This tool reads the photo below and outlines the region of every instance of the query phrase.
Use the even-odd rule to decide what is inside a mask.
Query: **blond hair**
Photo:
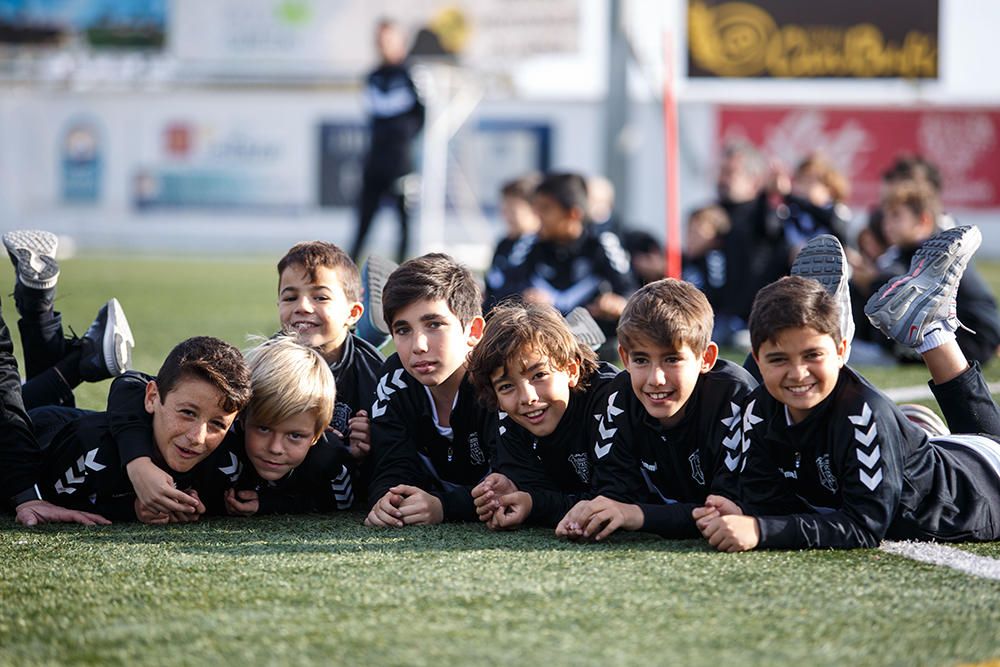
[[[289,337],[280,335],[255,346],[244,354],[251,373],[252,395],[245,415],[264,425],[276,425],[294,416],[307,412],[315,413],[315,436],[320,435],[332,419],[336,396],[335,381],[330,368],[318,352],[297,342]]]

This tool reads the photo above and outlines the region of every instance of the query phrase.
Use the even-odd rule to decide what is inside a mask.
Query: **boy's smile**
[[[360,317],[363,311],[361,304],[347,301],[336,270],[329,267],[320,266],[315,269],[315,281],[311,280],[301,265],[291,265],[280,275],[279,288],[279,317],[283,329],[294,331],[302,344],[317,349],[328,362],[339,361],[342,346],[351,328]]]
[[[685,407],[694,390],[700,375],[709,371],[714,366],[718,353],[718,347],[711,342],[703,354],[698,355],[685,343],[678,349],[662,346],[647,340],[642,340],[629,352],[619,345],[619,353],[631,379],[632,390],[650,415],[666,427],[673,427],[683,416]]]
[[[843,356],[847,341],[841,341],[839,346],[830,335],[820,333],[810,326],[782,329],[774,341],[769,340],[762,343],[755,356],[767,390],[774,398],[786,406],[793,421],[797,423],[806,417],[812,409],[830,395],[837,383],[840,369],[844,364]]]
[[[456,372],[463,370],[467,355],[482,335],[482,317],[477,317],[464,327],[443,299],[415,301],[399,311],[391,325],[391,333],[400,359],[405,369],[422,384],[429,387],[436,387],[456,377],[455,391],[464,375]]]
[[[305,460],[311,446],[316,442],[320,434],[315,433],[317,415],[314,411],[306,411],[290,417],[276,424],[269,425],[258,422],[251,414],[247,419],[245,431],[245,447],[248,458],[261,478],[270,481],[281,479]]]
[[[153,416],[153,430],[155,443],[167,466],[172,470],[182,473],[190,470],[215,450],[221,443],[236,416],[236,412],[226,412],[220,405],[223,397],[221,392],[207,381],[194,377],[186,377],[177,382],[171,391],[161,398],[159,391],[154,380],[147,384],[145,400],[145,410]]]
[[[536,436],[543,437],[554,432],[567,409],[571,390],[579,382],[580,368],[578,362],[572,361],[566,369],[556,369],[552,367],[548,358],[535,351],[525,351],[508,362],[508,368],[499,367],[491,373],[490,380],[497,397],[499,407],[510,416],[512,420]]]

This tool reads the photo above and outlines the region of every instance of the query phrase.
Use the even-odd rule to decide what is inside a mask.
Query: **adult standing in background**
[[[390,19],[383,19],[378,24],[376,31],[376,43],[381,62],[366,78],[364,97],[370,128],[369,151],[365,161],[360,199],[358,205],[358,228],[351,255],[358,262],[373,219],[384,197],[391,197],[397,212],[400,228],[396,260],[400,263],[404,260],[408,241],[409,214],[404,187],[404,178],[414,171],[412,143],[424,124],[424,109],[406,64],[407,51],[403,32],[399,25]]]

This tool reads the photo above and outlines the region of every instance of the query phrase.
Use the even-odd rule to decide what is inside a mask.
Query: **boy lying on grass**
[[[742,424],[743,460],[738,501],[712,495],[693,514],[703,535],[720,551],[741,551],[757,548],[875,547],[884,538],[952,541],[996,539],[1000,536],[1000,414],[975,363],[970,366],[956,343],[955,293],[964,270],[981,239],[976,227],[959,227],[944,232],[926,242],[914,256],[908,273],[884,285],[865,307],[866,316],[885,334],[921,354],[932,374],[931,387],[952,429],[987,435],[952,435],[932,438],[904,416],[892,401],[843,363],[847,343],[837,324],[841,308],[819,283],[796,277],[784,278],[763,289],[756,297],[750,321],[753,352],[764,382],[747,400]]]
[[[74,510],[92,512],[104,518],[134,519],[141,506],[124,470],[120,443],[112,431],[110,414],[63,407],[42,407],[30,412],[35,438],[20,437],[0,449],[0,469],[6,470],[5,494],[13,500],[19,522],[29,525],[49,519],[46,515],[52,504]],[[151,461],[170,475],[183,490],[194,486],[212,465],[209,460],[224,439],[239,410],[245,406],[250,396],[250,374],[239,351],[224,341],[209,337],[195,337],[178,344],[168,355],[156,377],[145,380],[141,393],[142,413],[137,419],[144,422],[150,435]],[[196,493],[191,496],[197,504],[195,516],[205,510]],[[10,342],[4,326],[2,346]],[[13,358],[0,354],[5,367]]]
[[[606,404],[598,419],[594,446],[593,499],[579,502],[557,523],[556,535],[569,538],[603,540],[617,530],[640,530],[673,538],[694,537],[698,535],[691,513],[709,494],[737,498],[736,474],[740,455],[739,427],[742,415],[738,407],[756,384],[744,369],[718,357],[718,348],[710,338],[713,327],[713,312],[704,294],[688,282],[666,279],[645,285],[629,299],[618,326],[619,352],[626,369],[611,383]]]
[[[469,376],[484,403],[500,410],[495,470],[471,491],[478,516],[490,529],[510,529],[524,523],[553,527],[578,500],[589,497],[593,464],[592,444],[599,433],[599,420],[607,405],[608,390],[618,370],[610,364],[598,362],[594,351],[576,339],[561,315],[551,305],[503,303],[493,309],[482,339],[469,356]]]

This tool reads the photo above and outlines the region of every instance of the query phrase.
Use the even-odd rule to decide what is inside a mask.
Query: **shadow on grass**
[[[700,540],[666,540],[652,535],[622,532],[599,544],[578,544],[556,538],[551,529],[532,528],[503,532],[492,532],[477,524],[451,524],[393,529],[379,529],[362,526],[364,514],[349,512],[333,515],[276,516],[247,519],[231,518],[212,518],[186,525],[151,526],[135,523],[121,523],[106,527],[84,527],[72,525],[48,525],[32,529],[19,528],[9,524],[0,528],[0,540],[16,539],[17,534],[25,536],[61,535],[80,545],[163,545],[179,552],[194,554],[237,553],[244,556],[311,553],[347,554],[365,551],[385,554],[516,550],[520,552],[595,550],[614,552],[708,552],[708,548]]]

